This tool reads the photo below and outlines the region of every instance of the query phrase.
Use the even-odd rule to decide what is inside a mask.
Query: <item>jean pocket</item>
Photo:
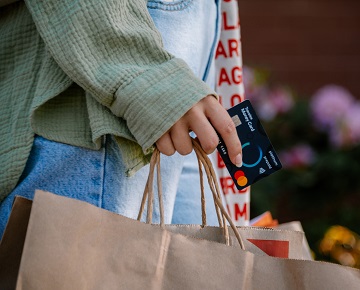
[[[156,0],[148,0],[147,5],[148,9],[158,9],[168,11],[174,11],[183,10],[190,6],[191,4],[194,0],[177,0],[169,2],[168,1]]]

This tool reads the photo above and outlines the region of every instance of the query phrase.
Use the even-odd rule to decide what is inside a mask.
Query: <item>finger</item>
[[[230,160],[237,166],[240,167],[242,166],[242,150],[241,143],[237,134],[236,127],[233,121],[227,111],[219,103],[218,106],[210,106],[206,107],[206,111],[205,113],[216,130],[221,136],[227,148]]]
[[[219,139],[214,128],[206,117],[205,115],[199,115],[195,123],[194,121],[191,128],[197,136],[202,147],[204,151],[208,154],[212,153],[216,148],[219,142]]]
[[[156,145],[159,151],[164,154],[168,156],[170,156],[174,154],[176,150],[172,142],[171,136],[170,135],[168,131],[167,133],[166,133],[160,137],[156,143]]]
[[[186,155],[191,153],[193,148],[192,146],[192,142],[189,133],[189,129],[186,123],[182,122],[178,122],[171,128],[170,132],[170,136],[175,149],[178,152],[182,155]]]

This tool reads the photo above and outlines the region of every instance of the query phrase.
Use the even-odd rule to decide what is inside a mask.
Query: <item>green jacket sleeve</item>
[[[49,0],[45,1],[37,0],[27,0],[25,1],[40,34],[52,56],[61,68],[71,79],[93,95],[100,104],[110,109],[113,114],[126,120],[128,128],[145,151],[188,110],[203,97],[215,93],[201,81],[195,77],[185,62],[171,55],[163,48],[161,36],[155,27],[149,14],[144,0]]]

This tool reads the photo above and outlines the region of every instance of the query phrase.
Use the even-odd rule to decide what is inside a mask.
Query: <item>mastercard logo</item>
[[[248,183],[248,179],[246,178],[245,173],[241,170],[237,170],[234,175],[234,176],[236,180],[238,185],[240,186],[244,186]]]

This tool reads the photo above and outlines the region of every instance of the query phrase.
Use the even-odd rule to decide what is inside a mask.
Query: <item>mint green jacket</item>
[[[85,0],[71,1],[49,0],[25,0],[0,8],[0,173],[0,201],[4,199],[16,185],[24,168],[31,149],[35,133],[55,141],[96,150],[100,148],[101,137],[106,134],[113,134],[126,158],[127,174],[131,174],[148,162],[154,143],[162,135],[197,102],[208,94],[216,94],[193,74],[185,62],[171,55],[163,49],[162,40],[148,13],[145,0]]]

